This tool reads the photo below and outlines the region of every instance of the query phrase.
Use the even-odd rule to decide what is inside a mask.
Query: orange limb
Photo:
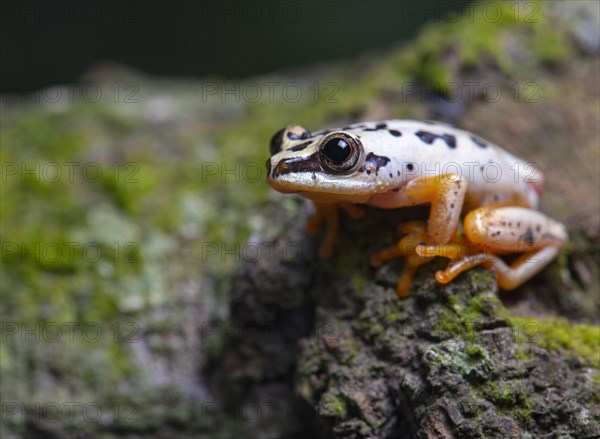
[[[442,284],[447,284],[461,273],[475,267],[476,266],[484,263],[491,255],[481,253],[475,255],[465,256],[453,261],[449,263],[445,270],[437,271],[435,276],[437,281]]]
[[[444,244],[448,242],[457,229],[462,209],[467,188],[467,181],[460,176],[453,174],[443,174],[443,175],[424,177],[409,182],[405,191],[406,195],[409,199],[421,200],[431,204],[427,228],[427,243],[438,244]]]
[[[505,290],[511,290],[516,288],[532,277],[540,271],[553,260],[560,248],[555,247],[547,247],[535,252],[525,253],[512,263],[508,265],[501,259],[498,256],[487,253],[481,253],[464,257],[451,262],[445,270],[441,270],[436,273],[436,279],[439,283],[446,284],[451,281],[461,273],[470,269],[478,265],[482,265],[495,271],[499,288]]]
[[[388,209],[427,204],[431,205],[427,228],[427,242],[433,244],[445,244],[450,240],[458,226],[465,199],[468,183],[461,175],[450,174],[434,175],[417,178],[408,182],[405,187],[398,190],[372,196],[368,201],[369,205],[380,208]]]
[[[416,272],[419,267],[429,262],[432,258],[423,258],[419,256],[415,255],[411,255],[405,258],[404,263],[403,269],[398,280],[396,287],[397,294],[399,298],[403,298],[408,296]]]
[[[421,256],[443,256],[453,260],[445,270],[436,272],[436,279],[441,283],[446,284],[463,272],[478,265],[482,265],[495,271],[499,288],[509,290],[516,288],[535,275],[551,262],[568,238],[564,226],[538,211],[515,206],[493,207],[488,206],[475,209],[467,214],[464,221],[464,239],[458,244],[419,246],[414,250]],[[517,253],[525,252],[509,265],[496,255],[498,254]]]
[[[319,257],[322,259],[330,259],[333,255],[336,239],[339,229],[340,220],[339,215],[339,209],[337,204],[314,203],[316,210],[314,215],[307,220],[307,230],[310,235],[315,235],[325,222],[326,226],[326,233],[319,249]]]
[[[397,284],[397,293],[399,297],[406,297],[408,293],[418,267],[430,261],[434,255],[420,254],[415,250],[424,243],[430,244],[446,244],[456,237],[461,213],[467,188],[467,181],[459,175],[451,174],[422,177],[409,182],[404,190],[396,195],[392,195],[386,200],[382,197],[380,202],[391,207],[396,203],[424,204],[428,203],[431,205],[429,218],[426,225],[422,222],[412,222],[399,226],[399,231],[408,234],[395,245],[385,248],[373,255],[370,261],[372,266],[377,266],[391,259],[405,256],[404,267]]]
[[[546,247],[536,252],[528,253],[522,255],[508,267],[501,259],[496,257],[492,262],[492,267],[496,273],[499,288],[509,291],[516,288],[538,273],[554,259],[559,251],[560,247]]]
[[[306,228],[307,232],[311,235],[315,235],[319,231],[323,224],[325,220],[324,209],[319,207],[322,206],[316,203],[313,203],[315,207],[315,213],[309,218],[306,223]]]
[[[419,255],[425,257],[432,257],[439,256],[451,259],[455,259],[462,258],[473,253],[471,246],[465,244],[453,243],[441,245],[425,245],[423,244],[419,245],[415,248],[415,252]]]
[[[405,235],[397,243],[387,247],[373,254],[370,258],[370,266],[377,267],[390,260],[405,256],[415,255],[415,248],[423,241],[426,236],[426,224],[422,221],[413,221],[411,222],[403,223],[399,225],[397,230],[399,235]]]
[[[357,219],[362,218],[365,214],[365,210],[360,207],[353,204],[345,203],[338,204],[330,203],[323,203],[313,202],[315,209],[315,214],[308,219],[306,225],[307,232],[311,235],[315,235],[325,224],[326,228],[325,236],[319,250],[319,255],[321,259],[329,259],[333,256],[336,238],[339,231],[340,221],[340,209],[347,213],[353,219]]]
[[[355,204],[346,203],[342,203],[338,205],[342,210],[346,212],[350,218],[355,219],[359,219],[364,217],[366,213],[364,209],[360,207]]]
[[[405,235],[396,244],[387,247],[377,252],[371,256],[370,261],[371,266],[376,267],[381,265],[389,260],[401,257],[405,257],[403,268],[398,280],[396,287],[397,295],[402,298],[408,296],[416,271],[420,266],[430,261],[431,257],[421,257],[415,253],[415,248],[425,240],[426,236],[426,224],[422,221],[414,221],[412,222],[403,223],[398,226],[398,232]]]

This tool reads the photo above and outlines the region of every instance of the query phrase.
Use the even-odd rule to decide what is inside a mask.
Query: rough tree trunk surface
[[[370,211],[370,219],[362,224],[346,224],[345,239],[338,250],[340,256],[329,262],[318,261],[316,248],[297,244],[307,241],[303,228],[296,225],[307,217],[303,204],[286,222],[274,215],[280,225],[279,254],[287,248],[301,249],[301,255],[291,260],[254,264],[241,268],[233,284],[232,314],[236,328],[243,328],[226,357],[226,375],[235,382],[240,378],[249,383],[256,399],[267,401],[292,389],[313,411],[318,421],[309,431],[340,438],[451,437],[487,438],[528,437],[595,437],[600,434],[600,399],[597,368],[569,349],[547,349],[560,346],[566,336],[588,345],[588,354],[594,355],[597,327],[573,327],[549,332],[538,320],[512,317],[499,298],[493,274],[483,269],[471,270],[448,286],[439,286],[432,277],[443,262],[422,269],[408,299],[398,300],[394,289],[400,263],[391,264],[372,273],[365,264],[366,255],[379,246],[384,223],[392,230],[392,222],[379,212]],[[300,409],[282,427],[288,433],[306,434],[306,420],[298,419]],[[299,403],[290,398],[289,405]]]

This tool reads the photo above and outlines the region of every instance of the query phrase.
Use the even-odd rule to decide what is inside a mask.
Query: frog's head
[[[296,193],[319,202],[366,202],[373,191],[373,175],[365,170],[365,149],[359,136],[351,130],[337,130],[320,132],[313,134],[299,125],[290,125],[275,134],[271,140],[270,147],[272,156],[266,161],[267,173],[267,183],[277,191],[285,193]]]

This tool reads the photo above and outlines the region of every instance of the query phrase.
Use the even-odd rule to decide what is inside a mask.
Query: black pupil
[[[344,162],[349,156],[351,152],[350,145],[344,140],[340,138],[335,138],[328,141],[323,148],[323,152],[325,156],[335,163],[340,164]]]

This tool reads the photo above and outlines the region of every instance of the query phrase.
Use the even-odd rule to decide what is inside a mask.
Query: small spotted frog
[[[315,233],[324,222],[328,225],[325,240],[320,251],[321,258],[330,258],[339,225],[339,208],[356,218],[364,214],[361,204],[387,209],[426,204],[431,205],[428,221],[411,221],[399,225],[400,241],[370,256],[370,264],[376,267],[394,258],[405,257],[405,263],[397,284],[397,292],[400,297],[407,296],[417,268],[437,256],[450,258],[448,266],[436,273],[437,282],[446,284],[462,272],[478,265],[493,269],[496,273],[499,287],[506,290],[514,289],[533,276],[551,261],[568,239],[564,225],[535,210],[542,190],[543,177],[534,165],[517,158],[499,147],[471,133],[438,122],[406,120],[388,120],[362,123],[312,133],[298,125],[290,125],[275,134],[270,143],[271,156],[267,161],[267,184],[281,193],[296,193],[313,201],[317,212],[308,222],[308,231]],[[498,256],[509,253],[523,253],[509,266]]]

